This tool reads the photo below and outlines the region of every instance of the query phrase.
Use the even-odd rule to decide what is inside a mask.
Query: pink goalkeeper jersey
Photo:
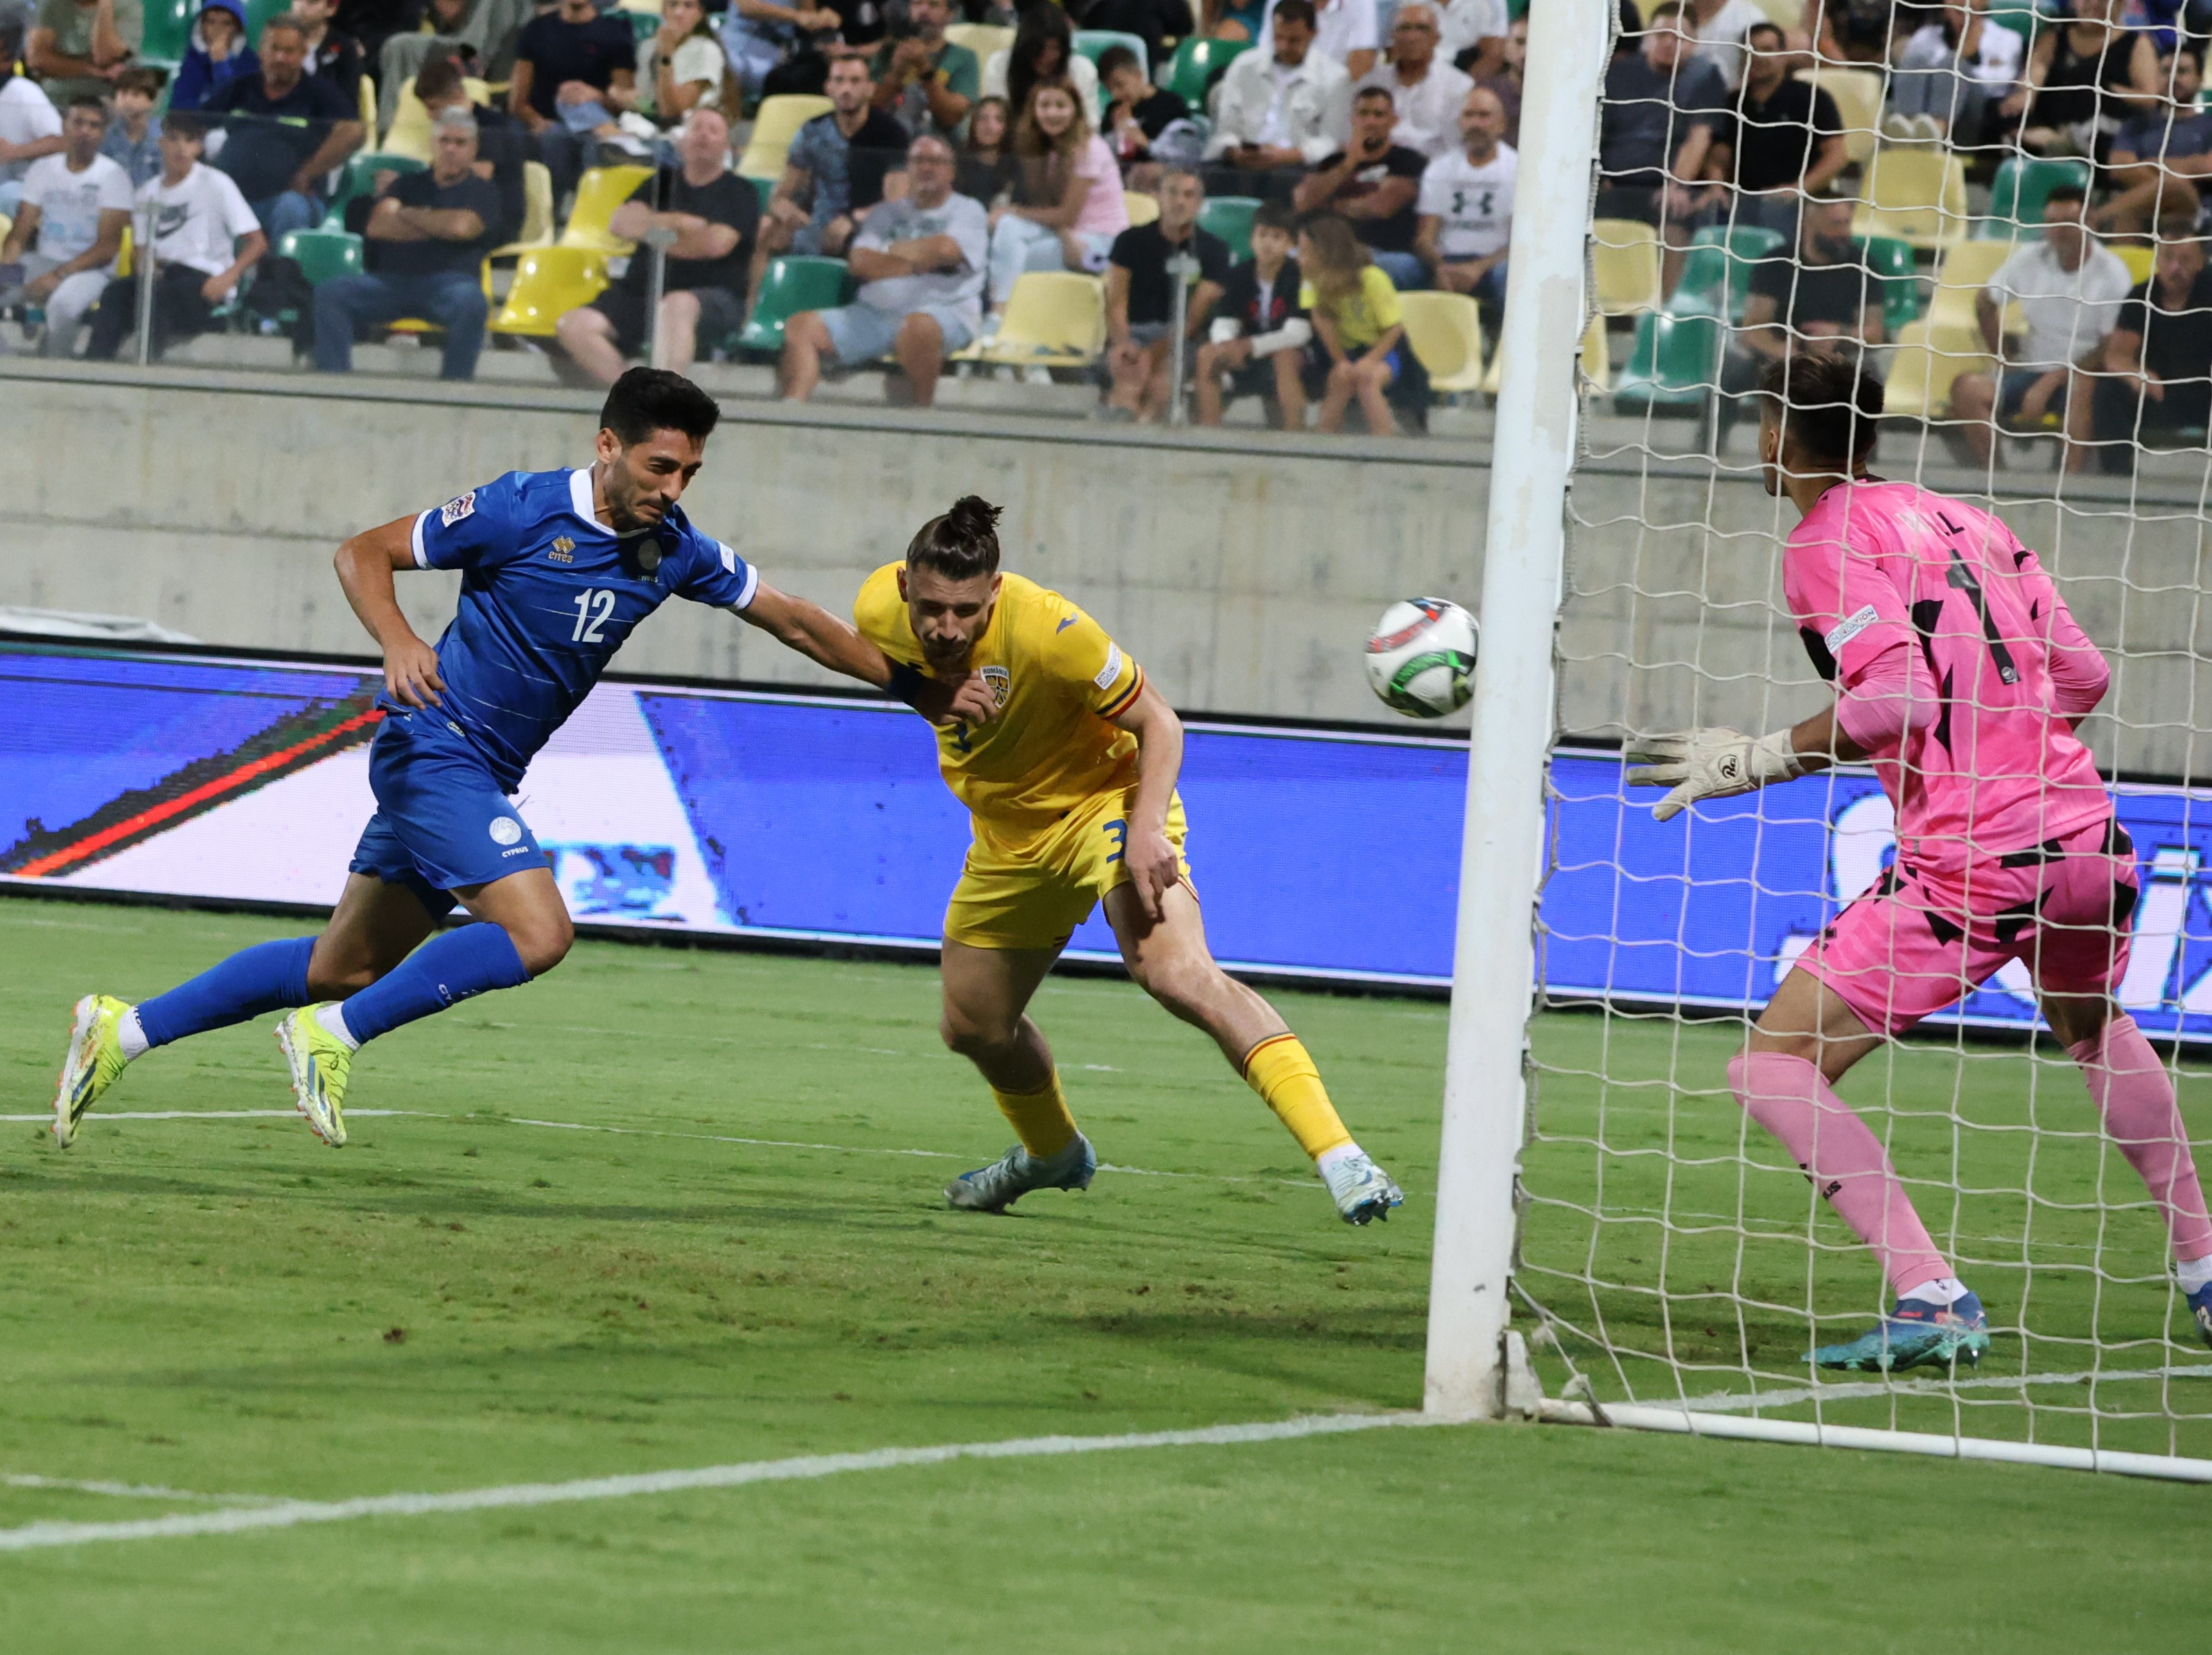
[[[2100,820],[2112,807],[2091,755],[2069,727],[2100,699],[2110,673],[2075,622],[2046,571],[1999,519],[1980,509],[1909,484],[1867,479],[1832,487],[1789,537],[1784,557],[1784,594],[1815,668],[1843,694],[1910,681],[1914,698],[1933,703],[1934,712],[1871,754],[1881,783],[1895,807],[1900,852],[1938,869],[2033,847]]]

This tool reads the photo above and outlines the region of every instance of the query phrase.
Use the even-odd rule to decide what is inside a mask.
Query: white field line
[[[436,1111],[358,1109],[347,1111],[349,1119],[408,1117],[521,1126],[542,1129],[730,1144],[748,1147],[789,1148],[846,1154],[966,1160],[973,1157],[961,1153],[775,1140],[726,1135],[712,1135],[501,1116],[482,1117]],[[90,1123],[136,1121],[296,1119],[295,1110],[234,1110],[101,1111],[88,1118]],[[1326,1192],[1317,1180],[1279,1179],[1144,1169],[1101,1162],[1097,1171],[1131,1176],[1238,1183],[1270,1183]],[[53,1117],[50,1110],[42,1113],[0,1115],[0,1123],[48,1123]]]
[[[1943,1396],[1958,1390],[2017,1389],[2028,1386],[2076,1385],[2091,1381],[2100,1383],[2140,1382],[2169,1378],[2212,1379],[2212,1364],[2178,1364],[2144,1369],[2110,1369],[2027,1375],[1987,1376],[1950,1381],[1931,1379],[1897,1382],[1866,1382],[1740,1393],[1717,1393],[1667,1402],[1650,1402],[1650,1406],[1674,1407],[1698,1413],[1733,1413],[1891,1396]]]
[[[239,1494],[212,1494],[109,1481],[60,1479],[27,1474],[0,1475],[0,1485],[30,1489],[48,1490],[149,1500],[179,1500],[239,1506],[267,1506],[284,1503],[276,1497]]]
[[[1239,1445],[1448,1422],[1413,1413],[1327,1415],[1182,1430],[1088,1437],[1057,1436],[811,1456],[550,1483],[515,1484],[438,1494],[399,1494],[326,1502],[297,1501],[114,1523],[48,1522],[0,1530],[0,1552],[68,1547],[98,1542],[226,1534],[389,1516],[407,1517],[592,1501],[944,1463],[957,1460],[1037,1457],[1142,1449]]]

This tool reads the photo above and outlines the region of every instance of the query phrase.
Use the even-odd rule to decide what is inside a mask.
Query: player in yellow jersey
[[[1102,900],[1132,977],[1172,1013],[1208,1032],[1308,1152],[1346,1221],[1364,1225],[1401,1203],[1401,1191],[1346,1130],[1306,1050],[1263,997],[1226,975],[1212,958],[1182,855],[1186,818],[1175,789],[1184,746],[1181,722],[1132,660],[1075,604],[1019,576],[999,573],[998,508],[969,496],[916,533],[903,561],[876,570],[856,599],[856,625],[896,663],[947,680],[979,673],[1000,705],[995,720],[940,727],[939,752],[946,782],[973,814],[973,843],[947,910],[942,958],[943,1038],[976,1065],[1021,1141],[997,1162],[955,1179],[945,1193],[954,1208],[997,1212],[1034,1189],[1088,1187],[1097,1155],[1070,1114],[1048,1044],[1025,1008],[1076,928]]]

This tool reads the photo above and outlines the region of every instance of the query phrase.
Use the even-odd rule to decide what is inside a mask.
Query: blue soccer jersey
[[[505,792],[516,788],[530,760],[582,701],[633,629],[671,595],[742,611],[757,593],[758,574],[730,547],[697,532],[677,507],[655,527],[620,537],[594,517],[591,472],[566,469],[542,473],[512,472],[420,514],[411,533],[417,566],[465,571],[458,611],[436,646],[446,721],[482,756]],[[387,692],[377,703],[393,712],[404,710]]]

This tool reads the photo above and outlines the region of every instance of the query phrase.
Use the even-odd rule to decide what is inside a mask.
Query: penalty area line
[[[1030,1458],[1146,1449],[1237,1445],[1452,1421],[1416,1413],[1329,1415],[1110,1436],[1053,1436],[817,1455],[558,1482],[506,1485],[439,1494],[398,1494],[335,1501],[295,1501],[112,1523],[48,1522],[0,1530],[0,1552],[20,1552],[103,1542],[218,1535],[383,1517],[414,1517],[612,1500],[981,1459]]]

